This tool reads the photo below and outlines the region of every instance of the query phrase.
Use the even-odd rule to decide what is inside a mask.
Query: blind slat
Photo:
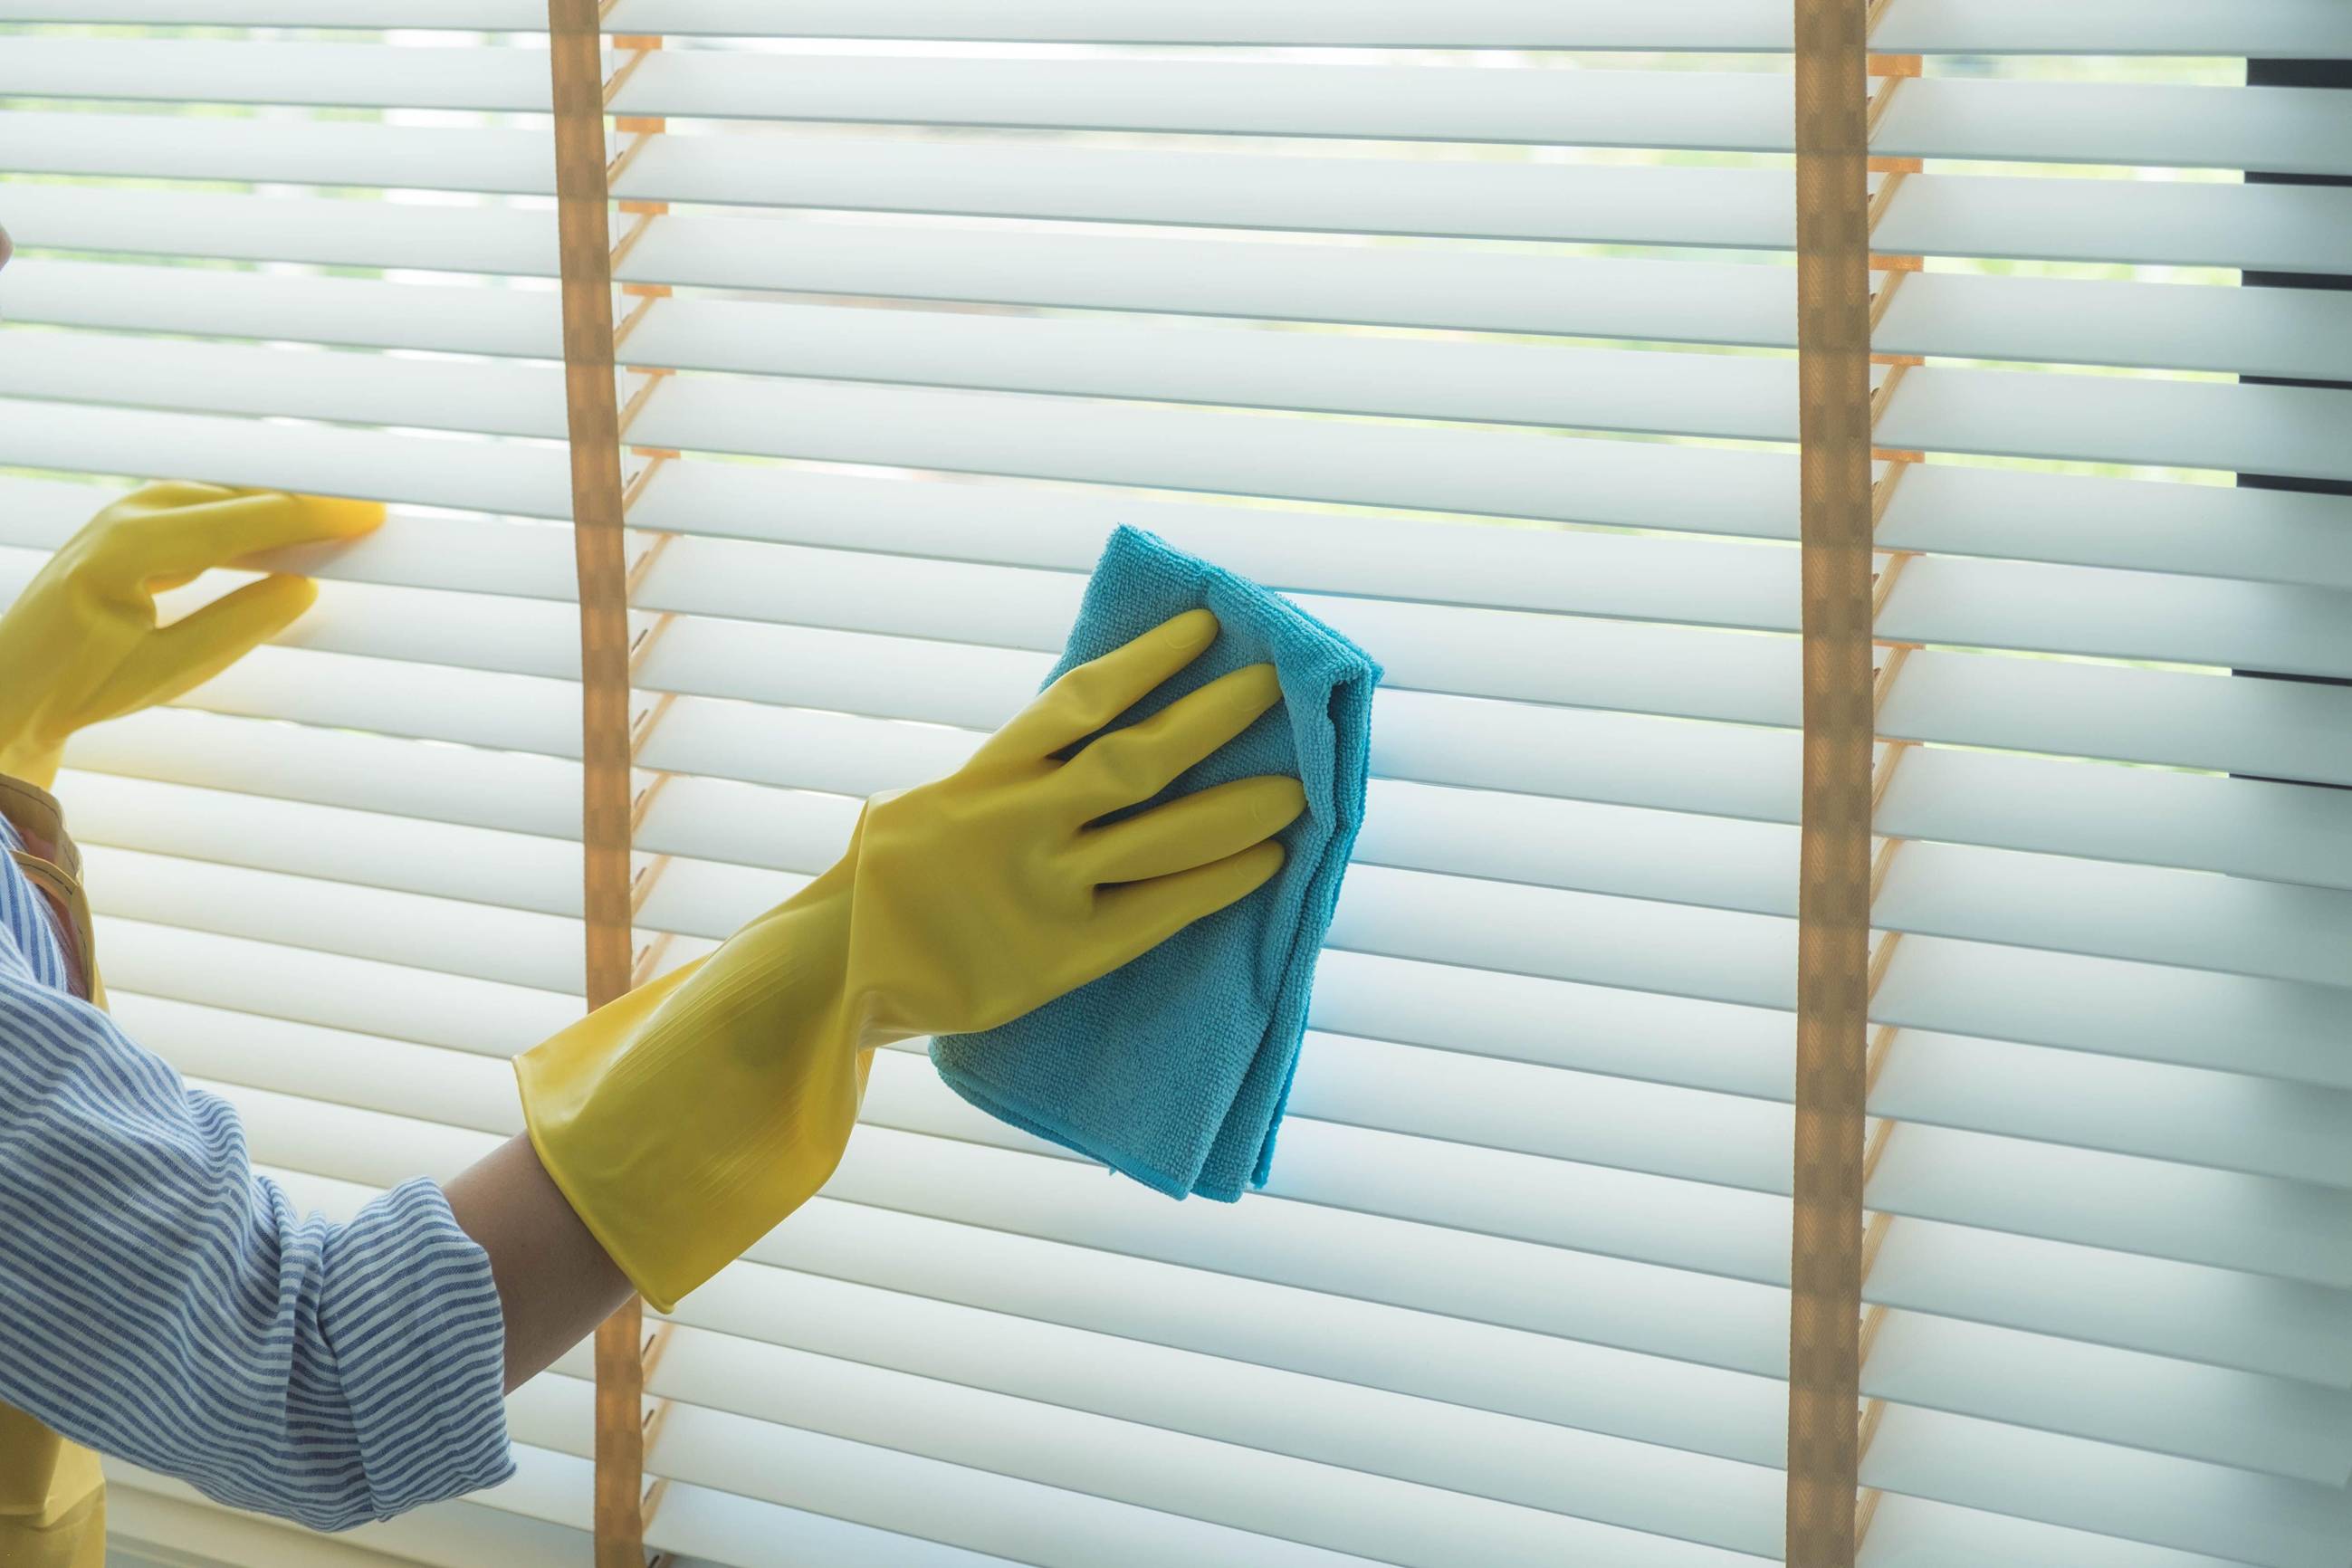
[[[2352,887],[2352,871],[2326,847],[2344,835],[2347,806],[2338,795],[2257,782],[2083,769],[2067,763],[1927,751],[1906,760],[1887,796],[1885,827],[1897,836],[2231,873],[2273,883]],[[1653,731],[1635,717],[1538,709],[1391,690],[1379,699],[1387,732],[1373,759],[1378,777],[1513,792],[1766,822],[1793,821],[1793,803],[1782,792],[1748,789],[1735,777],[1710,790],[1671,763],[1716,771],[1768,766],[1784,742],[1747,731],[1680,728],[1654,731],[1685,746],[1645,769],[1554,770],[1548,760],[1603,741],[1649,741]],[[646,758],[649,764],[852,795],[904,786],[954,766],[979,738],[973,732],[921,730],[794,710],[738,710],[722,702],[710,727],[689,721]],[[218,680],[194,695],[202,705],[401,734],[412,713],[421,734],[465,738],[431,707],[436,689],[526,714],[493,695],[520,684],[496,676],[336,662],[338,691],[319,696],[299,679],[317,656],[265,651],[249,670]],[[108,729],[78,744],[76,763],[200,784],[553,832],[534,806],[498,807],[478,768],[446,783],[429,807],[389,793],[376,766],[355,761],[340,768],[341,782],[299,786],[278,741],[247,742],[199,722],[209,773],[175,761],[157,775],[152,747],[109,750]],[[858,759],[850,772],[804,754],[822,735],[838,735]],[[1574,820],[1531,800],[1518,807],[1538,846],[1559,832],[1540,825]],[[1396,800],[1458,823],[1449,795],[1407,792]],[[1367,855],[1427,864],[1425,854],[1381,849],[1381,837],[1409,826],[1402,817],[1375,828]],[[650,847],[731,859],[721,843],[661,838]],[[1475,841],[1441,853],[1447,868],[1486,866]],[[1729,832],[1675,816],[1659,827],[1667,848],[1683,830]],[[2223,682],[2215,696],[2263,703],[2269,689]],[[544,784],[509,784],[502,795],[554,799],[555,774]],[[1013,675],[998,699],[1008,712],[1031,682]],[[517,754],[512,776],[538,778],[547,764]],[[570,742],[553,734],[540,743],[561,756]],[[517,694],[536,701],[543,685],[524,681]],[[839,689],[807,693],[813,700],[840,700]],[[1774,908],[1762,894],[1728,901]],[[1482,796],[1463,796],[1461,810],[1476,813]],[[760,760],[766,753],[783,761],[782,773]],[[813,796],[804,809],[834,814]],[[167,725],[162,714],[131,725]]]
[[[1433,12],[1410,4],[1340,4],[1326,0],[1131,6],[1114,14],[1067,0],[992,5],[978,21],[971,7],[931,0],[801,1],[781,8],[768,0],[618,0],[606,31],[636,34],[1010,41],[1780,52],[1790,46],[1785,8],[1752,0],[1669,0],[1633,11],[1598,3],[1534,5],[1526,0],[1482,0]],[[2336,58],[2352,53],[2352,26],[2327,0],[2262,0],[2220,11],[2193,0],[2094,0],[2054,12],[2030,0],[1906,0],[1882,21],[1875,41],[1887,51],[1918,53],[2140,54]],[[93,9],[82,0],[8,0],[0,21],[543,30],[544,14],[520,0],[420,0],[391,6],[375,0],[112,0]]]
[[[619,268],[624,281],[1572,335],[1778,347],[1794,344],[1793,300],[1787,273],[1769,268],[1264,242],[1237,256],[1230,243],[1127,235],[1045,234],[679,215],[649,230]],[[2352,363],[2352,306],[2327,291],[2191,288],[1931,273],[1911,278],[1894,299],[1874,338],[1885,352],[2339,378]],[[142,253],[164,231],[183,253],[232,258],[551,277],[555,266],[533,214],[499,208],[388,207],[376,203],[163,192],[144,194],[136,219],[103,191],[25,185],[10,192],[10,221],[20,247]],[[107,286],[95,265],[18,260],[8,285],[15,317],[29,321],[42,305],[39,275],[81,269],[91,280],[83,324],[131,324],[102,312],[143,310]],[[196,274],[209,287],[236,288],[234,275]]]
[[[2352,1101],[2342,1089],[2157,1062],[2135,1061],[1912,1030],[1891,1047],[1870,1097],[1873,1113],[1895,1119],[2233,1170],[2342,1189],[2352,1188],[2352,1158],[2346,1136]]]
[[[2276,1568],[2316,1568],[2334,1561],[2351,1519],[2352,1497],[2342,1489],[2263,1477],[1948,1415],[1896,1406],[1889,1408],[1862,1464],[1863,1484],[2144,1542]]]
[[[2058,1240],[2342,1289],[2352,1283],[2352,1257],[2344,1222],[2352,1194],[2252,1176],[1941,1128],[1913,1126],[1892,1139],[1872,1175],[1865,1204],[1874,1211]]]
[[[2245,1335],[2262,1330],[2263,1313],[2250,1319],[2244,1312],[2217,1318],[2209,1309],[2195,1309],[2193,1296],[2184,1298],[2180,1292],[2209,1270],[2188,1269],[2183,1273],[2183,1266],[2136,1261],[2110,1254],[2092,1254],[2047,1243],[2026,1243],[2015,1240],[1998,1242],[1983,1233],[1960,1233],[1927,1221],[1897,1228],[1896,1237],[1907,1238],[1905,1254],[1913,1263],[1891,1275],[1897,1304],[1902,1304],[1901,1292],[1906,1278],[1915,1289],[1919,1280],[1916,1255],[1921,1245],[1948,1247],[1948,1243],[1937,1243],[1936,1237],[1974,1235],[1979,1238],[1968,1244],[1980,1254],[1987,1246],[2015,1247],[2020,1245],[2034,1246],[2042,1249],[2030,1276],[2046,1285],[2055,1282],[2063,1285],[2071,1276],[2075,1281],[2074,1289],[2092,1288],[2098,1275],[2083,1272],[2093,1258],[2106,1258],[2098,1268],[2116,1276],[2116,1287],[2129,1290],[2136,1304],[2132,1311],[2118,1315],[2118,1325],[2146,1336],[2170,1321],[2174,1336],[2186,1328],[2208,1342],[2201,1358],[2228,1360],[2231,1353],[2225,1347],[2234,1342],[2240,1346],[2236,1355],[2254,1354],[2258,1361],[2266,1356],[2273,1361],[2292,1340],[2267,1353],[2260,1350],[2260,1341],[2247,1342]],[[253,1104],[260,1137],[272,1141],[298,1134],[313,1164],[322,1159],[344,1174],[364,1177],[368,1166],[350,1164],[352,1152],[367,1143],[365,1138],[355,1142],[345,1126],[341,1132],[318,1128],[313,1121],[299,1119],[289,1123],[282,1115],[266,1114],[275,1103],[266,1097]],[[1980,1257],[1960,1264],[1944,1289],[1958,1289],[1974,1314],[1982,1316],[1986,1304],[1985,1283],[1992,1282],[1994,1300],[2002,1298],[2003,1281],[2015,1277],[2017,1269],[2005,1262],[1985,1273],[1989,1259]],[[905,1174],[906,1161],[927,1163],[927,1150],[948,1155],[955,1146],[920,1138],[907,1144],[902,1136],[885,1131],[867,1142],[882,1141],[896,1146],[883,1156],[887,1163],[866,1173],[870,1176],[888,1173]],[[2053,1305],[2061,1303],[2068,1292],[2062,1289],[2056,1298],[2040,1285],[2023,1306],[2027,1316],[2047,1319]],[[1142,1234],[1135,1229],[1136,1221],[1153,1220],[1167,1211],[1148,1207],[1140,1212],[1128,1214],[1122,1226],[1126,1241],[1115,1244],[1132,1247]],[[2315,1319],[2298,1333],[2305,1350],[2295,1354],[2306,1355],[2318,1345],[2310,1336],[2320,1325]],[[1202,1234],[1228,1244],[1241,1238],[1229,1224]],[[802,1268],[809,1266],[812,1258],[789,1249],[778,1258]],[[383,1154],[373,1157],[380,1164],[400,1161],[394,1145],[386,1145]],[[871,1202],[888,1189],[872,1190],[869,1181],[866,1192],[847,1194]],[[1246,1211],[1266,1220],[1283,1217],[1265,1211],[1262,1205],[1253,1205]],[[975,1191],[971,1179],[974,1173],[969,1171],[955,1191]],[[2280,1319],[2268,1331],[2273,1335],[2287,1326],[2288,1320]],[[270,1145],[283,1156],[292,1146],[275,1141]],[[998,1176],[1014,1174],[1017,1167],[995,1167]],[[1056,1205],[1066,1215],[1075,1216],[1065,1202]],[[2017,1311],[2021,1304],[2012,1300],[2009,1310]],[[2343,1308],[2334,1309],[2338,1321],[2344,1317]],[[910,1258],[927,1254],[898,1254]],[[1068,1163],[1057,1160],[1049,1163],[1061,1166]],[[1171,1232],[1162,1240],[1173,1240],[1175,1233]],[[1072,1192],[1094,1191],[1089,1185]],[[2217,1331],[2223,1337],[2216,1343],[2213,1337]],[[1001,1225],[1002,1218],[983,1222]],[[905,1190],[914,1192],[924,1190],[919,1186]],[[1149,1228],[1165,1229],[1156,1224]],[[2341,1329],[2328,1331],[2341,1335]]]
[[[1369,158],[1297,160],[1199,153],[1138,153],[1062,147],[960,147],[835,138],[738,148],[743,138],[658,138],[624,172],[614,195],[630,199],[1346,232],[1786,249],[1793,246],[1790,177],[1777,171],[1396,161]],[[2321,186],[2102,181],[2092,202],[2069,181],[1918,175],[1898,190],[1874,239],[1891,253],[2182,264],[2329,272],[2352,253],[2352,195]],[[300,138],[279,135],[268,121],[175,121],[172,138],[155,138],[146,116],[0,111],[0,163],[26,173],[363,185],[551,195],[546,140],[540,133],[309,121]]]
[[[1794,368],[1789,360],[1062,321],[1052,321],[676,300],[629,341],[635,364],[933,387],[1778,441],[1793,437]],[[1946,451],[2174,465],[2334,478],[2352,477],[2335,434],[2352,415],[2352,394],[2315,389],[1927,369],[1907,377],[1891,399],[1879,435],[1891,445]],[[310,336],[329,343],[547,357],[559,348],[551,295],[519,310],[497,294],[352,282],[173,272],[128,295],[114,268],[36,269],[24,314],[31,321],[227,334]],[[22,393],[47,380],[59,396],[152,403],[153,395],[114,390],[147,356],[174,357],[164,343],[73,337],[49,352],[76,360],[79,375],[62,375],[39,344],[1,388]],[[285,390],[246,386],[279,353],[217,348],[176,356],[218,366],[197,409],[269,413],[295,404],[326,367],[280,364],[270,379]],[[377,422],[542,434],[543,419],[483,421],[478,402],[407,414],[396,382],[367,388],[368,405],[329,396],[321,413]],[[677,433],[678,401],[800,399],[796,383],[681,386],[648,406],[646,419]],[[739,417],[740,449],[769,455],[833,455],[810,440],[751,432]],[[897,459],[916,466],[971,466],[926,455],[918,404]],[[1071,477],[1128,479],[1118,468]]]
[[[1092,59],[1025,61],[907,58],[794,59],[785,55],[661,50],[631,74],[611,101],[614,112],[644,116],[898,123],[1770,152],[1791,150],[1785,84],[1775,75]],[[2062,84],[1927,79],[1903,93],[1874,132],[1873,148],[1888,155],[2266,169],[2302,174],[2351,174],[2352,110],[2295,89]],[[405,51],[362,45],[204,43],[33,37],[16,39],[0,68],[0,91],[15,95],[546,112],[550,84],[529,51],[447,48],[423,72]]]
[[[1339,518],[1284,508],[1279,529],[1265,527],[1268,514],[1061,487],[944,485],[688,460],[663,468],[646,490],[632,519],[648,530],[1086,572],[1114,525],[1129,521],[1286,589],[1539,609],[1580,608],[1592,563],[1565,574],[1552,565],[1557,552],[1603,547],[1522,530],[1450,528],[1435,560],[1425,560],[1426,521],[1366,513]],[[1877,535],[1887,548],[2334,588],[2352,588],[2352,502],[2331,495],[2015,472],[1934,463],[1906,472]],[[153,454],[155,470],[233,483],[342,493],[548,519],[564,516],[562,454],[523,444],[460,443],[378,431],[276,425],[211,416],[0,400],[0,458],[15,464],[103,472],[131,450]],[[29,546],[64,536],[95,507],[87,488],[0,478],[5,542]],[[1780,539],[1793,538],[1793,505],[1738,509],[1730,482],[1698,496],[1689,525]],[[1781,497],[1786,483],[1769,467],[1742,464],[1736,473]],[[335,574],[336,561],[311,557],[308,567]],[[339,560],[368,561],[373,544]]]
[[[1172,1388],[1130,1348],[1114,1346],[1116,1373],[1090,1381],[1143,1409],[1118,1419],[1094,1414],[1081,1398],[1045,1402],[690,1329],[673,1339],[650,1386],[697,1409],[731,1411],[779,1428],[863,1441],[1228,1525],[1412,1565],[1604,1560],[1651,1550],[1619,1531],[1670,1536],[1761,1554],[1778,1534],[1779,1475],[1772,1470],[1555,1428],[1433,1409],[1416,1454],[1378,1425],[1352,1422],[1334,1399],[1310,1385],[1286,1390],[1284,1437],[1248,1446],[1194,1433],[1202,1426],[1264,1434],[1268,1422],[1241,1424],[1249,1404],[1236,1397],[1210,1417],[1197,1389]],[[1056,1337],[1076,1359],[1088,1348]]]
[[[1939,1318],[1894,1311],[1876,1329],[1864,1374],[1864,1396],[2015,1425],[2330,1487],[2341,1487],[2352,1467],[2352,1398],[2336,1391]]]

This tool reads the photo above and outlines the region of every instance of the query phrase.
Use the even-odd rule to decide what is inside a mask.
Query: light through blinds
[[[1036,686],[1108,529],[1130,521],[1287,591],[1381,658],[1371,799],[1268,1190],[1234,1206],[1171,1203],[979,1115],[910,1051],[888,1052],[830,1188],[656,1329],[645,1403],[644,1542],[698,1564],[1736,1568],[1784,1556],[1803,668],[1790,7],[1738,0],[1644,5],[617,0],[604,18],[631,693],[632,962],[640,978],[702,952],[835,857],[862,796],[950,768]],[[1870,1565],[2341,1568],[2352,1518],[2352,500],[2229,479],[2352,482],[2352,392],[2289,384],[2352,376],[2346,294],[2234,286],[2240,269],[2352,274],[2352,191],[2302,180],[2352,174],[2352,93],[2242,85],[2243,58],[2352,58],[2340,5],[1894,0],[1875,20],[1868,129],[1877,681],[1856,1533]],[[256,1160],[308,1202],[344,1208],[409,1173],[449,1174],[520,1125],[506,1063],[583,1005],[582,699],[546,10],[509,0],[0,0],[0,216],[22,248],[0,285],[0,580],[11,593],[124,476],[171,476],[383,498],[393,521],[315,570],[320,604],[283,638],[173,707],[86,731],[61,777],[124,1027],[244,1113]],[[510,1402],[523,1476],[507,1489],[360,1532],[377,1551],[451,1566],[587,1560],[594,1401],[584,1349]],[[119,1522],[239,1530],[165,1479],[116,1472]]]

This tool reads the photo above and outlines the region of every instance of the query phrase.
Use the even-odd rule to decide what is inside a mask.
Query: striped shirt
[[[502,1405],[503,1328],[488,1257],[457,1226],[438,1187],[420,1178],[394,1187],[342,1226],[297,1213],[282,1188],[251,1171],[242,1125],[228,1103],[185,1087],[167,1064],[130,1040],[103,1012],[75,997],[47,901],[0,851],[0,1401],[25,1410],[73,1441],[188,1481],[215,1500],[334,1531],[504,1480],[512,1473]],[[0,850],[23,845],[0,821]]]

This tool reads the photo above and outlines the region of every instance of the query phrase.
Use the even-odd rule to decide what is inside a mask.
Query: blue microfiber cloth
[[[1285,700],[1234,740],[1178,779],[1158,801],[1258,773],[1290,773],[1303,781],[1307,810],[1280,836],[1288,855],[1270,883],[1120,968],[1009,1024],[985,1032],[936,1037],[930,1054],[944,1080],[964,1098],[1004,1121],[1094,1157],[1162,1193],[1237,1201],[1246,1184],[1264,1185],[1307,1014],[1313,971],[1364,810],[1371,703],[1381,668],[1345,638],[1278,595],[1130,527],[1112,533],[1051,680],[1195,606],[1212,609],[1223,629],[1211,649],[1118,721],[1134,723],[1215,679],[1255,662],[1275,665]]]

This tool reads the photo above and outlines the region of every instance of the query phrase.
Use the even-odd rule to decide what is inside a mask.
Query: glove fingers
[[[1208,649],[1218,632],[1217,621],[1209,611],[1187,611],[1115,650],[1066,672],[981,748],[980,755],[992,759],[1034,761],[1053,754],[1097,732]]]
[[[147,634],[92,696],[74,724],[87,724],[175,698],[222,671],[254,647],[281,630],[306,611],[316,598],[316,586],[307,578],[276,574],[239,588],[175,623]]]
[[[1075,984],[1083,984],[1136,958],[1194,921],[1243,899],[1270,879],[1284,863],[1285,852],[1279,842],[1268,838],[1228,858],[1177,873],[1103,891],[1097,900],[1095,920],[1100,940],[1088,948],[1108,960]]]
[[[1253,665],[1218,679],[1143,721],[1100,737],[1066,766],[1061,783],[1086,820],[1150,797],[1243,731],[1280,700],[1280,686],[1272,665]]]
[[[1163,877],[1228,858],[1285,828],[1305,810],[1305,793],[1297,780],[1277,774],[1236,781],[1195,794],[1088,835],[1092,878],[1098,883],[1138,882]]]
[[[216,499],[181,500],[176,497],[210,490],[212,487],[155,486],[133,494],[123,515],[110,521],[92,552],[92,564],[120,581],[108,585],[130,589],[158,579],[185,579],[254,553],[283,546],[351,537],[373,529],[383,520],[383,507],[375,503],[273,493],[223,493]]]

